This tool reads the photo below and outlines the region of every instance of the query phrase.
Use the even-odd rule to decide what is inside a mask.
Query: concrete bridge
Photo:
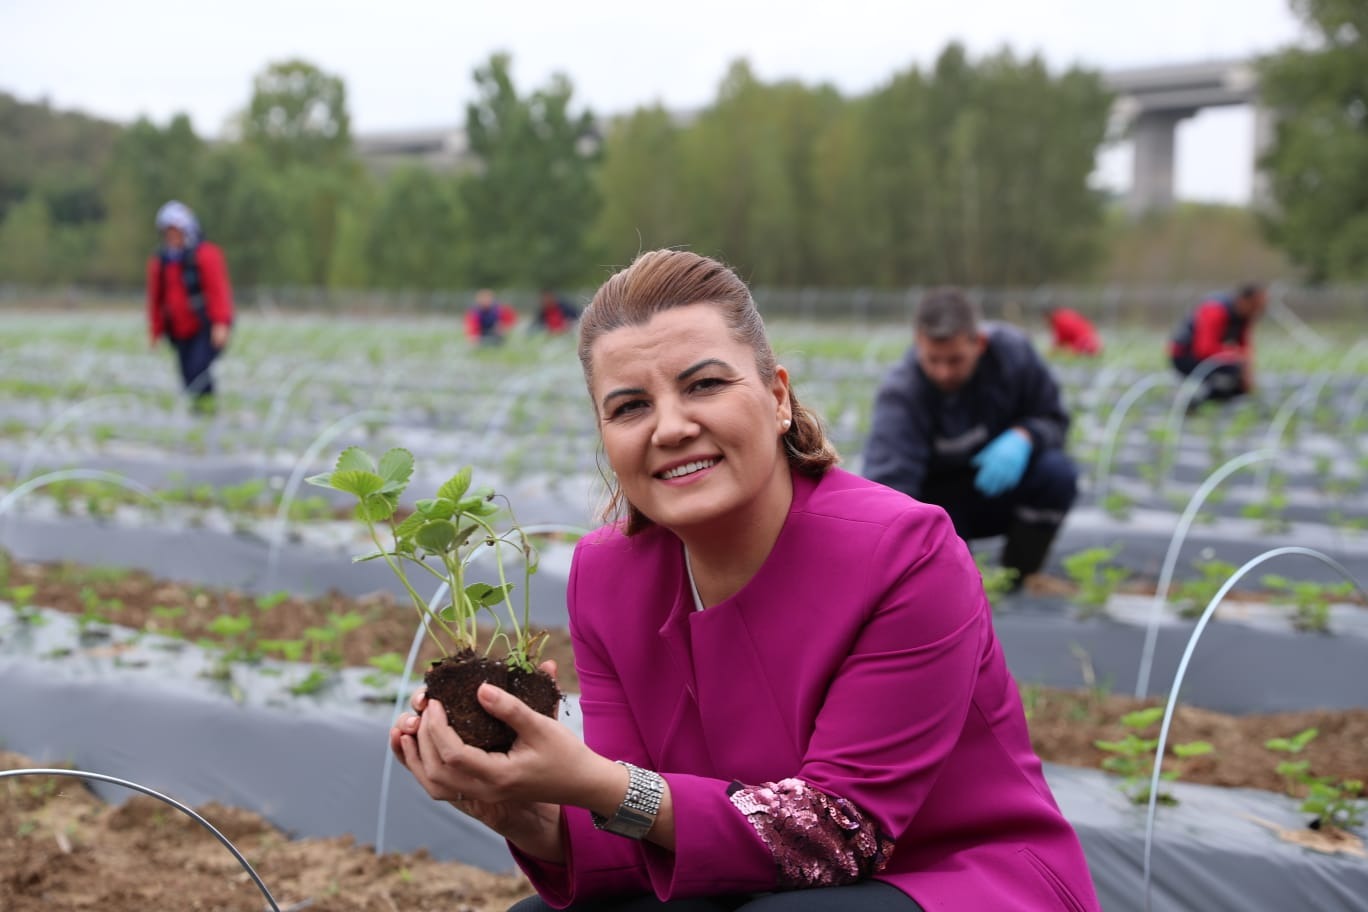
[[[1257,104],[1256,76],[1251,60],[1229,60],[1185,64],[1173,64],[1103,72],[1103,82],[1116,96],[1112,116],[1114,125],[1134,142],[1131,186],[1127,194],[1127,207],[1135,214],[1169,207],[1174,203],[1175,132],[1179,123],[1207,107],[1253,105],[1255,112],[1255,160],[1271,140],[1272,122],[1268,112]],[[406,162],[421,163],[438,168],[456,168],[468,154],[462,126],[445,128],[400,130],[360,134],[355,138],[359,155],[383,171]],[[1267,186],[1252,162],[1255,205],[1267,199]]]
[[[1267,183],[1258,173],[1256,162],[1272,139],[1272,120],[1267,110],[1258,105],[1256,74],[1251,60],[1229,60],[1198,63],[1156,66],[1104,72],[1103,83],[1116,95],[1112,119],[1134,143],[1131,185],[1126,199],[1129,210],[1136,214],[1169,207],[1174,203],[1175,132],[1179,123],[1207,107],[1253,105],[1255,114],[1254,173],[1254,205],[1267,201]]]

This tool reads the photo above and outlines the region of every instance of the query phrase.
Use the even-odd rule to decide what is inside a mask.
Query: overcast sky
[[[1285,0],[745,0],[521,2],[514,0],[239,0],[223,4],[104,0],[0,0],[0,91],[127,122],[143,114],[162,124],[176,112],[188,112],[201,135],[214,135],[250,98],[252,77],[271,62],[299,56],[346,80],[354,132],[460,124],[473,89],[471,71],[497,50],[511,53],[520,90],[537,88],[555,71],[570,76],[580,102],[603,115],[658,101],[672,108],[693,109],[709,103],[729,62],[744,56],[761,79],[832,83],[848,95],[867,92],[909,66],[927,67],[948,42],[958,39],[976,56],[1008,47],[1023,56],[1038,52],[1056,71],[1075,64],[1101,69],[1244,57],[1297,43],[1302,33]],[[1179,129],[1179,196],[1242,202],[1249,198],[1253,121],[1247,110],[1224,109],[1202,113]],[[1129,152],[1123,147],[1104,153],[1098,170],[1103,183],[1120,187],[1128,180]]]

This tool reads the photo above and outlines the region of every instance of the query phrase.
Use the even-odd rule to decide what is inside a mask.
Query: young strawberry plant
[[[1279,763],[1275,770],[1287,781],[1289,794],[1302,792],[1305,797],[1299,809],[1316,815],[1308,825],[1313,829],[1332,827],[1343,829],[1360,826],[1365,822],[1365,800],[1364,781],[1355,779],[1336,780],[1332,777],[1319,777],[1311,774],[1309,760],[1287,760]],[[1269,750],[1294,756],[1301,753],[1319,733],[1316,728],[1308,728],[1288,738],[1273,738],[1264,743]]]
[[[1193,565],[1200,575],[1199,578],[1181,581],[1174,588],[1174,595],[1179,604],[1178,612],[1181,617],[1192,619],[1200,617],[1212,599],[1238,568],[1230,563],[1218,560],[1195,561]]]
[[[358,446],[342,451],[332,472],[308,478],[309,483],[352,495],[357,501],[355,516],[365,525],[378,550],[354,560],[383,559],[397,577],[419,615],[425,631],[443,657],[432,664],[424,675],[428,695],[441,703],[453,728],[466,743],[491,751],[507,751],[516,734],[503,723],[485,713],[475,696],[480,684],[487,681],[503,688],[554,719],[561,697],[553,679],[535,666],[544,638],[530,631],[530,578],[536,567],[535,550],[509,510],[510,528],[500,532],[493,523],[501,512],[493,490],[471,487],[472,467],[465,467],[438,487],[434,497],[416,500],[411,513],[395,523],[401,500],[415,469],[412,455],[406,449],[390,449],[377,461]],[[430,607],[409,579],[409,571],[424,573],[447,585],[447,603],[437,610]],[[498,584],[468,581],[472,563],[484,548],[493,552]],[[517,552],[523,578],[521,611],[513,605],[504,554],[511,549]],[[478,638],[478,620],[488,615],[495,631],[482,648]],[[388,524],[388,543],[380,533],[379,524]],[[502,647],[503,659],[493,658],[494,647]]]
[[[1145,804],[1149,802],[1155,750],[1158,743],[1158,738],[1141,737],[1140,733],[1158,723],[1164,715],[1164,706],[1155,706],[1129,713],[1122,717],[1121,722],[1128,730],[1121,741],[1094,741],[1096,747],[1111,754],[1102,761],[1102,768],[1122,776],[1120,789],[1134,804]],[[1177,758],[1187,758],[1211,753],[1214,747],[1208,742],[1200,741],[1172,745],[1171,750]],[[1156,800],[1161,804],[1172,805],[1179,803],[1173,795],[1161,791]],[[1161,773],[1160,780],[1171,781],[1177,778],[1178,772],[1171,770]]]
[[[1077,587],[1073,599],[1082,609],[1082,616],[1091,616],[1102,611],[1114,590],[1130,573],[1124,566],[1110,566],[1110,561],[1118,555],[1121,549],[1119,545],[1111,548],[1096,547],[1083,550],[1066,556],[1063,560],[1063,567]]]
[[[1351,596],[1355,590],[1353,584],[1347,581],[1334,584],[1324,584],[1313,581],[1294,581],[1277,574],[1267,574],[1262,579],[1263,584],[1271,590],[1289,594],[1295,603],[1293,624],[1296,629],[1308,632],[1329,633],[1330,605],[1333,599]]]

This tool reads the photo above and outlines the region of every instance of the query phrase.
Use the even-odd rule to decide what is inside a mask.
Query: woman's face
[[[653,521],[677,532],[723,523],[729,532],[746,528],[744,518],[786,508],[791,494],[788,466],[780,442],[783,420],[790,419],[787,372],[780,366],[772,383],[762,382],[751,347],[734,340],[718,307],[701,303],[662,311],[644,325],[618,328],[599,337],[591,351],[592,390],[606,456],[628,501]]]

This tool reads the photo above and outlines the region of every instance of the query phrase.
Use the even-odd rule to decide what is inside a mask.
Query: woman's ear
[[[791,401],[788,371],[781,365],[775,367],[772,389],[778,406],[791,419]]]

